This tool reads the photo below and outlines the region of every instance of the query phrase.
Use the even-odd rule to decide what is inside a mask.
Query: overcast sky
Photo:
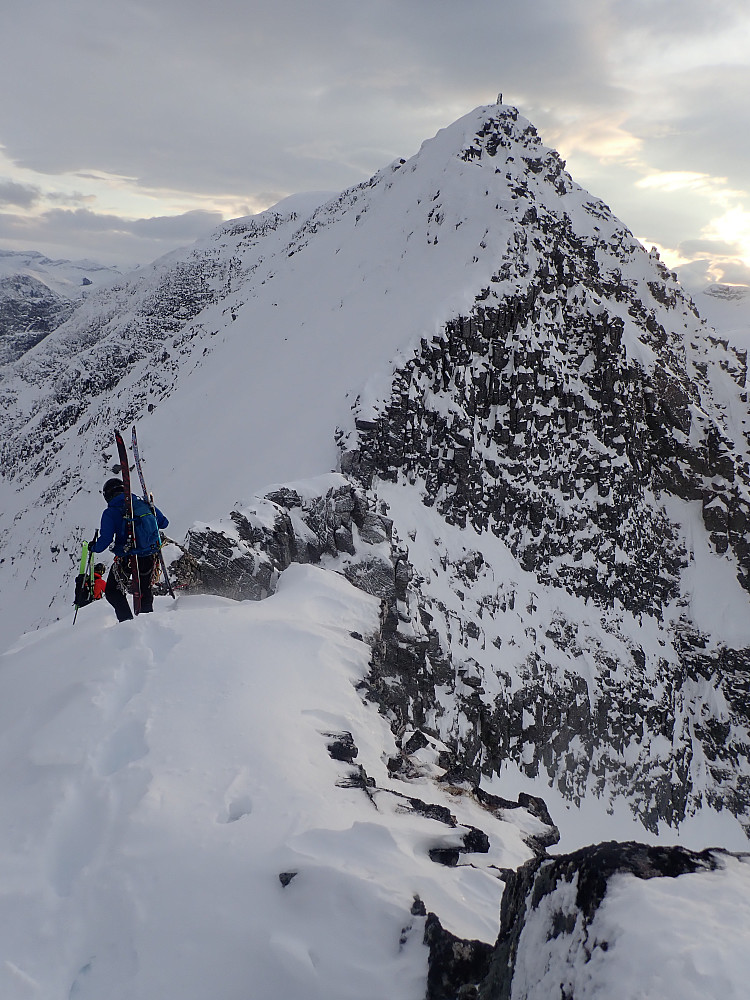
[[[750,281],[750,1],[738,0],[266,0],[3,0],[0,40],[0,249],[36,249],[56,257],[89,258],[119,266],[147,262],[175,246],[188,243],[226,218],[254,213],[297,191],[341,189],[364,179],[398,156],[409,157],[440,128],[502,92],[566,158],[573,177],[600,198],[648,245],[658,244],[670,266],[695,261],[684,271],[716,280]]]

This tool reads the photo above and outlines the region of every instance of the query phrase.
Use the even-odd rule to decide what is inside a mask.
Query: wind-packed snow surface
[[[0,659],[0,792],[4,815],[0,828],[0,994],[4,1000],[101,1000],[193,1000],[242,998],[415,1000],[425,994],[426,952],[421,943],[425,919],[409,913],[416,894],[431,908],[442,909],[454,934],[492,941],[496,935],[502,886],[496,868],[515,867],[531,855],[520,834],[541,826],[522,810],[516,823],[496,821],[489,829],[491,850],[452,870],[430,860],[428,850],[459,843],[462,830],[412,812],[404,795],[422,794],[436,804],[455,808],[454,797],[426,780],[408,785],[390,778],[385,760],[396,749],[388,724],[355,690],[368,668],[369,648],[362,637],[377,627],[378,602],[328,570],[295,564],[283,576],[276,594],[259,604],[204,597],[157,600],[157,612],[118,627],[104,600],[81,610],[74,630],[68,619],[26,637]],[[378,786],[346,787],[353,767],[330,758],[326,745],[341,732],[351,733],[359,751],[357,759]],[[481,810],[467,802],[463,819],[476,819]],[[296,873],[285,887],[278,878]]]
[[[0,658],[0,793],[4,807],[0,832],[0,992],[4,1000],[206,1000],[278,1000],[421,1000],[426,990],[427,950],[422,944],[425,918],[412,912],[416,896],[458,937],[494,942],[503,887],[498,870],[517,867],[531,855],[522,835],[539,831],[540,823],[522,809],[494,821],[468,797],[425,778],[407,783],[392,778],[385,763],[396,746],[386,721],[356,690],[368,667],[369,649],[362,637],[378,626],[378,602],[329,570],[295,564],[283,574],[276,595],[258,603],[203,597],[157,600],[156,612],[119,626],[103,601],[82,609],[74,630],[67,619],[25,637]],[[750,927],[750,867],[729,857],[717,872],[641,881],[625,875],[616,880],[587,934],[596,961],[587,962],[583,945],[545,935],[548,912],[575,913],[573,885],[544,900],[522,934],[513,997],[546,998],[564,981],[581,997],[738,1000],[745,995]],[[428,851],[457,845],[466,829],[462,824],[480,824],[490,839],[487,853],[465,855],[457,868],[434,863]],[[326,746],[343,731],[352,735],[371,786],[357,784],[351,765],[331,758]],[[412,796],[459,814],[456,828],[410,808]]]

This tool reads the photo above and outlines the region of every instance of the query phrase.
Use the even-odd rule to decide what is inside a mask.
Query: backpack
[[[136,546],[129,552],[136,555],[152,555],[159,551],[161,544],[161,537],[156,517],[150,505],[144,500],[134,494],[132,498],[134,529]]]
[[[85,606],[93,601],[93,596],[91,592],[90,581],[88,574],[81,573],[75,578],[75,586],[74,607],[79,608]]]

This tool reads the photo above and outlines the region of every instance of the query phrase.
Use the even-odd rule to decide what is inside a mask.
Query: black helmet
[[[112,478],[105,483],[102,492],[105,500],[108,503],[118,494],[124,493],[124,484],[120,479]]]

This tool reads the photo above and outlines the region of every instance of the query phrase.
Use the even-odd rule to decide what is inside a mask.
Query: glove
[[[93,551],[95,546],[97,542],[98,536],[97,537],[96,534],[92,540],[88,542],[88,550]]]

